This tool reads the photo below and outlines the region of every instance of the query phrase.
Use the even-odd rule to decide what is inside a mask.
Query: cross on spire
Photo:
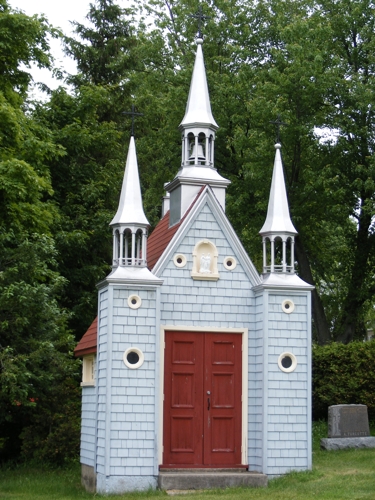
[[[277,136],[276,140],[278,144],[280,141],[280,127],[283,125],[288,125],[288,124],[281,121],[281,117],[279,113],[277,119],[278,120],[268,122],[275,125],[276,125],[277,129]]]
[[[135,107],[133,103],[132,106],[132,110],[129,112],[122,112],[124,113],[122,114],[131,115],[132,122],[131,127],[131,136],[134,136],[134,117],[137,116],[143,116],[143,113],[141,113],[135,112]]]
[[[198,19],[198,38],[202,38],[202,33],[201,29],[202,25],[202,21],[212,18],[209,16],[204,15],[202,10],[202,6],[203,5],[199,4],[199,8],[198,13],[194,14],[190,14],[192,15],[188,16],[197,19]]]

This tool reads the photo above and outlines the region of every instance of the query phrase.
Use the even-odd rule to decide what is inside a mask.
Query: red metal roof
[[[97,326],[98,318],[96,317],[89,328],[84,335],[74,350],[74,353],[76,357],[82,356],[90,354],[96,353],[97,343]]]
[[[169,227],[169,218],[170,212],[168,211],[158,224],[148,239],[147,244],[147,264],[149,269],[152,270],[155,265],[162,254],[166,248],[181,224],[182,220],[178,223],[171,227]]]
[[[184,220],[204,190],[205,186],[202,187],[181,220],[173,226],[169,228],[169,210],[157,225],[148,239],[147,246],[147,260],[148,268],[152,270]],[[75,356],[77,357],[89,354],[96,353],[97,345],[97,317],[95,319],[76,347],[74,351]]]

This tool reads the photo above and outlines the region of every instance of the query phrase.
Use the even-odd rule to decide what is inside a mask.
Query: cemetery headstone
[[[343,405],[333,405],[328,408],[328,438],[321,439],[321,449],[332,450],[351,448],[370,448],[375,447],[375,437],[370,436],[367,407],[366,405]]]
[[[370,436],[367,408],[367,405],[357,405],[354,404],[350,405],[338,405],[330,406],[328,410],[328,438],[337,438],[360,437]]]

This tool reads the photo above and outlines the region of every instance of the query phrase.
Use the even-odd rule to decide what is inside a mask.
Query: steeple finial
[[[280,143],[280,129],[281,125],[287,125],[287,124],[281,121],[281,117],[279,113],[278,116],[276,120],[274,121],[270,121],[269,123],[276,125],[277,129],[276,143]]]
[[[197,38],[199,39],[203,39],[203,37],[201,29],[202,25],[202,21],[212,18],[209,16],[207,16],[203,14],[202,6],[200,3],[199,6],[198,13],[194,14],[191,14],[189,17],[193,18],[198,19],[198,33]]]
[[[294,273],[294,237],[297,232],[290,218],[289,209],[286,190],[281,155],[281,144],[276,142],[275,147],[276,151],[274,165],[268,208],[266,220],[260,232],[263,238],[263,272],[267,273],[271,272]],[[272,261],[267,261],[268,254],[266,249],[268,241],[271,246],[270,256]],[[280,242],[280,249],[276,248]]]
[[[143,116],[143,113],[141,113],[135,112],[135,107],[133,103],[132,105],[132,110],[129,112],[123,112],[123,114],[130,115],[131,115],[132,122],[131,123],[131,136],[135,137],[134,130],[134,117],[137,116]]]

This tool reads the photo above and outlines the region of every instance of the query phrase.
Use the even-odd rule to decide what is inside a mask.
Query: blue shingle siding
[[[80,459],[82,464],[88,465],[94,467],[95,463],[95,446],[96,438],[95,440],[96,420],[96,388],[91,386],[82,387],[82,401],[81,424],[81,438]]]
[[[107,353],[108,331],[108,316],[112,311],[108,311],[109,305],[109,296],[108,289],[99,290],[98,335],[97,358],[96,365],[97,369],[96,374],[97,404],[96,456],[96,471],[100,471],[104,472],[105,456],[105,426],[106,404],[106,389],[107,367]]]
[[[205,204],[180,243],[174,250],[172,257],[160,275],[164,282],[161,293],[161,324],[222,327],[235,328],[250,327],[250,309],[253,305],[253,294],[249,280],[234,249],[229,244],[226,237],[212,213],[210,207]],[[196,244],[203,239],[208,239],[215,244],[218,251],[218,271],[221,278],[217,281],[198,281],[192,280],[191,275],[193,264],[192,252]],[[188,263],[182,268],[177,268],[173,262],[173,255],[177,252],[185,255]],[[235,256],[237,261],[237,267],[232,271],[226,269],[223,264],[223,259],[228,256]]]
[[[266,458],[266,473],[271,476],[276,476],[292,470],[305,470],[310,467],[311,429],[311,417],[309,413],[309,398],[311,397],[309,383],[310,378],[309,373],[310,339],[308,333],[308,320],[309,310],[308,306],[309,292],[274,293],[268,292],[268,308],[270,312],[267,331],[267,398],[265,412],[267,417]],[[278,366],[278,357],[284,352],[289,352],[295,355],[297,359],[297,367],[293,372],[287,373],[280,370]],[[284,313],[280,304],[286,299],[294,301],[295,307],[294,311],[289,314]]]
[[[225,223],[221,229],[220,218],[207,200],[177,233],[174,240],[175,246],[167,250],[156,265],[156,275],[164,281],[161,287],[109,284],[99,291],[97,378],[96,388],[84,388],[81,462],[96,467],[98,492],[110,493],[155,487],[158,470],[159,409],[163,402],[158,400],[160,376],[160,326],[243,329],[248,331],[248,362],[247,459],[250,470],[263,472],[273,477],[291,470],[305,470],[311,465],[310,372],[311,353],[309,331],[310,300],[309,292],[293,290],[289,292],[262,288],[254,270]],[[191,276],[193,261],[192,253],[196,243],[208,238],[218,249],[217,267],[220,277],[217,281],[193,280]],[[123,353],[132,346],[143,350],[145,361],[140,368],[133,370],[124,365]],[[278,366],[278,356],[285,351],[293,353],[298,361],[296,370],[291,373],[282,372]],[[129,308],[127,300],[130,295],[138,295],[143,302],[139,309]],[[294,302],[295,309],[290,315],[283,312],[281,305],[286,298]],[[173,256],[178,253],[185,255],[188,263],[181,268],[175,266]],[[234,270],[227,270],[222,263],[227,256],[235,257],[237,264]]]
[[[108,477],[119,476],[125,480],[127,476],[152,476],[155,459],[154,455],[155,443],[155,355],[156,329],[155,325],[156,307],[156,290],[112,286],[113,302],[106,306],[113,318],[110,325],[103,334],[107,341],[99,342],[98,359],[108,366],[111,385],[108,393],[107,373],[98,380],[98,430],[97,452],[98,456],[97,472]],[[137,347],[143,352],[145,360],[142,366],[134,370],[127,367],[123,360],[124,351],[130,347]],[[129,295],[138,295],[143,303],[139,309],[131,309],[127,303]],[[98,491],[105,492],[117,491],[115,486],[108,486],[112,481],[98,481]],[[104,315],[108,310],[103,308]],[[101,310],[98,317],[101,321]],[[102,331],[99,327],[99,338]],[[103,491],[102,485],[107,485]]]

